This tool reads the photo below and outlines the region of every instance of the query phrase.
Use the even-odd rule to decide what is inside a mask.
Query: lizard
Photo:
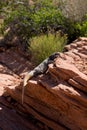
[[[59,54],[59,52],[56,52],[52,54],[46,59],[42,62],[36,67],[25,75],[23,82],[22,95],[22,103],[23,105],[24,95],[24,90],[26,86],[29,79],[31,79],[31,78],[36,76],[40,74],[44,74],[48,69],[48,65],[53,62],[56,57],[57,59],[57,57]]]

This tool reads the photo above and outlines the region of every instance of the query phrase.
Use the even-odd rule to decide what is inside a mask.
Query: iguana
[[[25,87],[27,84],[28,80],[32,78],[33,77],[38,76],[36,75],[42,74],[46,72],[48,68],[48,64],[49,64],[53,62],[55,58],[58,58],[56,57],[60,54],[57,52],[56,52],[51,55],[40,64],[31,71],[26,74],[24,78],[23,84],[22,95],[22,103],[23,105],[24,91]]]

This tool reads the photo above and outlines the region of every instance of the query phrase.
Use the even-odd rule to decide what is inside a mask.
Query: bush
[[[8,1],[6,8],[5,6],[3,11],[4,15],[4,22],[1,29],[4,31],[8,28],[10,27],[12,33],[13,31],[14,35],[18,36],[20,39],[25,40],[26,40],[26,39],[28,35],[28,31],[27,31],[30,26],[30,24],[27,19],[29,18],[29,16],[30,12],[29,12],[27,7],[25,3],[26,1],[23,3],[23,0],[20,0],[20,2],[15,1],[17,0],[13,0],[9,2]]]
[[[69,40],[69,43],[76,39],[77,38],[81,36],[87,36],[87,16],[84,16],[83,20],[79,22],[75,21],[77,22],[73,22],[68,19],[65,19],[64,26],[65,33],[66,33]]]
[[[74,40],[80,36],[85,36],[87,33],[87,18],[81,22],[80,23],[76,22],[73,22],[68,19],[65,18],[62,14],[59,8],[61,3],[60,0],[56,1],[58,0],[50,0],[36,0],[33,5],[28,6],[27,0],[18,0],[20,1],[14,0],[10,0],[12,1],[6,0],[6,3],[1,0],[0,7],[0,11],[3,16],[4,16],[4,23],[1,30],[2,32],[6,32],[3,30],[5,30],[10,27],[11,31],[9,32],[11,32],[9,36],[16,35],[22,43],[27,45],[29,39],[35,36],[43,34],[43,33],[46,34],[50,32],[52,33],[56,33],[59,29],[60,30],[64,33],[67,34],[69,41],[69,43]],[[57,2],[57,6],[55,3],[55,2]],[[7,35],[6,38],[8,37],[8,34],[5,35]]]
[[[64,46],[65,46],[67,39],[66,41],[66,36],[65,34],[62,38],[59,33],[57,34],[56,35],[56,36],[52,34],[37,36],[39,37],[34,37],[31,39],[30,40],[30,48],[29,48],[32,54],[32,60],[35,62],[33,63],[39,64],[40,63],[50,55],[55,52],[57,52],[62,51]]]
[[[85,20],[81,21],[83,22],[77,23],[76,22],[75,27],[77,34],[77,36],[87,36],[87,17],[85,17]]]
[[[49,0],[47,0],[43,1],[45,0],[40,0],[40,1],[38,4],[37,2],[34,8],[34,12],[31,17],[32,21],[34,21],[35,25],[35,27],[41,34],[41,30],[43,32],[49,31],[49,29],[51,30],[55,30],[57,28],[63,25],[63,21],[64,17],[63,17],[61,12],[58,7],[54,6],[54,5],[52,1],[52,0],[47,1]]]
[[[4,12],[6,13],[4,21],[4,26],[3,30],[8,28],[9,26],[10,28],[14,33],[13,34],[19,37],[19,39],[25,43],[27,43],[30,38],[34,36],[36,36],[42,33],[47,33],[52,30],[53,31],[57,29],[55,28],[61,28],[59,27],[63,25],[63,17],[58,7],[54,6],[53,2],[51,1],[53,0],[40,0],[34,3],[36,4],[29,6],[28,7],[25,3],[25,2],[21,4],[14,0],[13,1],[15,2],[8,3],[7,7],[8,11]],[[20,0],[20,2],[22,1],[24,0]]]

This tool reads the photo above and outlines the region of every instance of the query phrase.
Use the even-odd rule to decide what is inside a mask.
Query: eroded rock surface
[[[11,56],[8,56],[10,53],[5,57],[5,52],[1,53],[0,58],[0,62],[2,63],[0,67],[0,80],[4,82],[0,82],[1,89],[0,90],[1,95],[4,95],[5,98],[10,97],[10,98],[14,99],[17,104],[16,107],[13,105],[16,111],[19,111],[28,115],[32,115],[38,120],[44,123],[45,127],[41,129],[51,129],[49,128],[56,130],[87,130],[87,38],[82,37],[78,39],[69,45],[66,46],[63,53],[59,53],[61,54],[54,60],[53,64],[50,64],[46,73],[33,78],[29,81],[27,85],[25,91],[24,102],[23,106],[21,103],[22,87],[22,75],[30,68],[28,67],[32,68],[32,66],[26,59],[26,63],[23,58],[22,61],[18,59],[17,52],[15,57],[15,53],[14,51],[13,59],[9,58]],[[14,61],[15,67],[12,63],[12,61]],[[3,67],[7,67],[7,69],[3,69]],[[4,63],[7,66],[3,66]],[[9,98],[8,99],[8,101],[11,102]],[[18,69],[17,65],[20,66]],[[11,61],[9,62],[6,61]]]
[[[32,66],[30,62],[29,62],[21,55],[15,50],[13,51],[14,47],[11,51],[11,49],[6,51],[2,53],[0,53],[0,130],[36,130],[43,129],[37,124],[41,124],[42,127],[42,125],[39,121],[35,120],[31,117],[31,115],[26,116],[26,115],[21,112],[22,111],[24,110],[24,107],[20,107],[22,106],[20,102],[20,105],[18,100],[17,102],[16,99],[11,97],[11,95],[7,92],[7,88],[13,88],[12,92],[13,91],[15,91],[16,87],[19,86],[22,81],[22,80],[24,73],[30,69],[31,69]]]

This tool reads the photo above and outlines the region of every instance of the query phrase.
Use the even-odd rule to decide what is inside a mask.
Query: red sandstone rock
[[[48,70],[45,74],[32,78],[28,83],[25,90],[24,102],[23,106],[21,103],[22,89],[22,80],[20,76],[21,75],[28,70],[28,68],[30,64],[22,64],[27,62],[28,61],[24,62],[25,60],[20,58],[20,61],[18,55],[18,54],[14,52],[13,55],[13,59],[9,56],[13,52],[9,51],[11,52],[2,53],[0,56],[0,61],[4,63],[10,69],[7,69],[1,65],[0,68],[0,73],[1,71],[0,78],[1,81],[0,84],[2,86],[0,90],[2,96],[2,94],[6,96],[6,94],[8,95],[17,101],[16,110],[27,114],[27,115],[31,114],[37,119],[44,123],[47,126],[55,130],[68,130],[66,129],[75,130],[87,130],[87,51],[87,38],[80,38],[75,41],[69,45],[67,45],[64,49],[68,51],[63,53],[60,53],[59,57],[54,60],[53,64],[49,64]],[[9,102],[11,102],[11,99],[8,99]],[[46,129],[46,127],[43,128]]]

